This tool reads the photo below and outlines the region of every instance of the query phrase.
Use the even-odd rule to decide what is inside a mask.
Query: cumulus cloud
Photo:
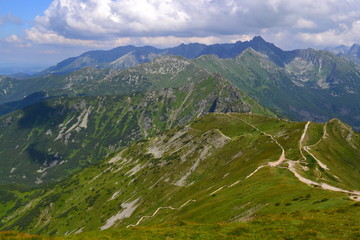
[[[313,22],[309,20],[303,19],[305,18],[301,18],[296,22],[295,27],[302,29],[311,29],[316,28],[316,23]]]
[[[349,26],[345,24],[341,24],[336,28],[330,29],[326,31],[317,33],[299,33],[298,35],[303,41],[308,42],[314,45],[320,46],[329,45],[350,45],[360,40],[360,20],[355,21]]]
[[[11,45],[22,48],[26,47],[30,47],[33,45],[30,42],[26,41],[25,41],[22,39],[17,36],[19,35],[13,34],[9,36],[4,39],[3,38],[3,43],[13,44]]]
[[[99,46],[108,42],[119,43],[125,43],[140,42],[144,44],[157,42],[165,45],[171,42],[178,42],[201,41],[207,43],[220,40],[233,41],[234,37],[245,38],[252,35],[265,34],[271,42],[272,39],[289,43],[288,37],[292,38],[293,42],[305,42],[320,45],[326,44],[327,37],[333,43],[345,43],[344,34],[352,41],[358,41],[360,36],[357,32],[357,23],[360,19],[360,1],[328,0],[250,0],[111,0],[54,0],[42,16],[38,16],[35,20],[35,25],[26,31],[27,39],[37,43],[53,43],[58,44]]]
[[[76,45],[92,46],[96,46],[98,45],[96,41],[92,40],[86,40],[75,38],[70,38],[66,36],[64,36],[53,31],[45,31],[41,29],[33,28],[30,30],[26,30],[26,38],[31,41],[38,44],[48,44],[48,43],[60,45],[71,45],[69,46]]]

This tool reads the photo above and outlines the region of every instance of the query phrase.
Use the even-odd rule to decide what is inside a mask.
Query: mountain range
[[[106,51],[90,51],[80,55],[81,56],[69,58],[39,73],[39,75],[56,74],[71,72],[86,67],[103,68],[122,69],[141,64],[142,63],[149,62],[160,56],[171,55],[181,56],[190,59],[196,58],[205,55],[214,54],[221,58],[234,58],[246,49],[250,47],[260,52],[269,53],[275,52],[275,54],[281,55],[282,51],[272,44],[265,42],[259,35],[250,41],[243,42],[239,41],[233,44],[220,44],[208,45],[196,43],[188,44],[182,44],[176,47],[164,49],[160,49],[149,46],[142,47],[126,46],[116,48]],[[281,62],[278,58],[280,56],[273,56],[275,61]]]
[[[333,53],[323,50],[305,49],[285,51],[259,37],[255,37],[251,41],[209,45],[194,43],[166,49],[128,46],[105,51],[93,51],[67,59],[31,78],[22,79],[5,76],[0,77],[0,231],[0,239],[12,239],[18,237],[34,239],[256,239],[354,239],[358,237],[360,189],[360,134],[355,131],[360,129],[360,67],[354,59],[346,57],[346,49],[342,47]]]
[[[337,55],[348,59],[357,63],[360,63],[360,45],[356,43],[349,47],[342,45],[335,47],[325,49]]]
[[[245,42],[237,42],[233,44],[217,44],[209,46],[198,44],[181,45],[175,48],[160,51],[152,47],[137,48],[133,47],[122,47],[107,51],[98,51],[85,53],[79,57],[66,60],[54,67],[61,72],[59,68],[76,69],[72,64],[81,60],[85,56],[98,64],[84,64],[85,68],[65,74],[45,75],[23,80],[6,77],[2,77],[0,85],[3,90],[0,94],[0,104],[14,101],[18,101],[24,97],[39,91],[47,91],[49,96],[84,96],[115,95],[147,90],[178,86],[186,79],[186,74],[192,75],[204,71],[214,73],[219,73],[249,96],[281,117],[285,117],[298,121],[312,121],[323,122],[335,117],[339,118],[356,129],[360,129],[360,108],[357,103],[360,99],[360,84],[358,80],[360,73],[359,64],[327,51],[308,49],[284,51],[260,37],[256,37],[252,40]],[[120,58],[114,53],[127,55],[129,51],[136,52],[137,60],[124,69],[114,69],[105,66],[109,59]],[[169,53],[183,52],[184,57],[188,55],[189,59],[179,56],[175,57],[165,56],[155,57]],[[17,104],[8,111],[28,105],[25,101],[22,105]],[[142,61],[151,61],[145,55],[154,56],[154,61],[138,64]],[[161,65],[165,66],[167,72],[160,71]],[[173,72],[179,72],[178,77],[172,78]],[[159,73],[147,76],[151,71]],[[165,81],[170,77],[171,81]]]

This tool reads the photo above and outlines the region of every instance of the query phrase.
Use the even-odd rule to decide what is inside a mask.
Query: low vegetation
[[[18,197],[1,206],[2,214],[1,229],[58,237],[65,239],[190,239],[195,236],[199,239],[265,239],[270,237],[280,239],[355,239],[358,234],[359,205],[357,200],[360,196],[358,185],[360,175],[350,168],[340,173],[335,168],[350,163],[357,167],[358,161],[350,156],[359,155],[358,134],[337,119],[324,124],[299,123],[253,114],[209,114],[194,121],[186,127],[177,127],[155,137],[137,143],[117,153],[110,155],[100,163],[90,166],[69,178],[47,188],[28,192],[10,191]],[[329,161],[319,153],[330,148],[343,153],[335,156]],[[304,148],[315,144],[318,150],[309,147],[307,153]],[[341,142],[341,147],[331,144]],[[281,158],[283,149],[286,158]]]

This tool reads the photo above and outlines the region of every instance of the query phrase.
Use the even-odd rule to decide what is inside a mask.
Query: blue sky
[[[24,33],[24,29],[29,28],[34,24],[34,20],[37,15],[41,15],[48,8],[52,1],[53,0],[0,0],[0,16],[7,18],[6,17],[10,14],[20,21],[18,22],[9,22],[5,23],[1,26],[0,38],[5,38],[13,34],[16,34],[22,37]]]
[[[316,48],[323,48],[342,44],[347,45],[360,41],[360,1],[354,0],[201,0],[47,0],[0,0],[0,67],[13,66],[32,66],[36,65],[47,66],[53,65],[66,58],[78,55],[87,50],[100,49],[110,49],[118,46],[131,44],[136,46],[151,45],[158,47],[164,47],[175,46],[181,43],[199,42],[207,44],[250,40],[254,35],[261,35],[266,40],[284,49],[291,49],[311,47]]]

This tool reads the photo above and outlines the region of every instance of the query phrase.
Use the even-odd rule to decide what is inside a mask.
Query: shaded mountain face
[[[108,154],[142,138],[146,138],[174,126],[185,124],[189,121],[210,112],[246,112],[271,113],[240,92],[236,87],[219,76],[206,74],[202,77],[189,82],[185,82],[182,86],[119,96],[105,96],[93,97],[59,98],[43,101],[7,115],[0,118],[0,157],[1,167],[0,183],[22,183],[28,185],[33,185],[57,181],[63,178],[85,166],[98,161]]]
[[[12,102],[5,103],[1,105],[0,106],[0,116],[2,116],[19,109],[21,109],[33,104],[49,98],[49,96],[47,92],[45,91],[39,91],[41,92],[36,92],[31,94],[20,100]]]
[[[278,220],[283,219],[288,227],[295,221],[295,225],[309,220],[311,216],[317,216],[316,224],[306,228],[315,230],[331,225],[333,231],[337,226],[337,216],[341,215],[343,220],[350,216],[354,216],[353,221],[349,221],[349,233],[356,223],[359,213],[356,201],[360,196],[360,180],[359,175],[360,135],[336,118],[324,124],[309,122],[293,122],[252,114],[208,114],[183,127],[174,128],[161,134],[135,144],[107,157],[101,163],[89,167],[65,180],[45,189],[23,192],[16,190],[7,190],[8,195],[14,194],[5,205],[1,205],[1,219],[0,226],[3,231],[9,229],[34,233],[62,235],[78,233],[101,234],[111,233],[111,229],[126,232],[125,227],[157,226],[158,231],[166,227],[162,224],[179,222],[179,231],[186,222],[209,224],[220,222],[230,225],[239,222],[246,222],[275,227]],[[138,228],[134,228],[131,234],[136,234]],[[284,229],[286,233],[295,229]],[[241,225],[243,229],[249,225]]]

